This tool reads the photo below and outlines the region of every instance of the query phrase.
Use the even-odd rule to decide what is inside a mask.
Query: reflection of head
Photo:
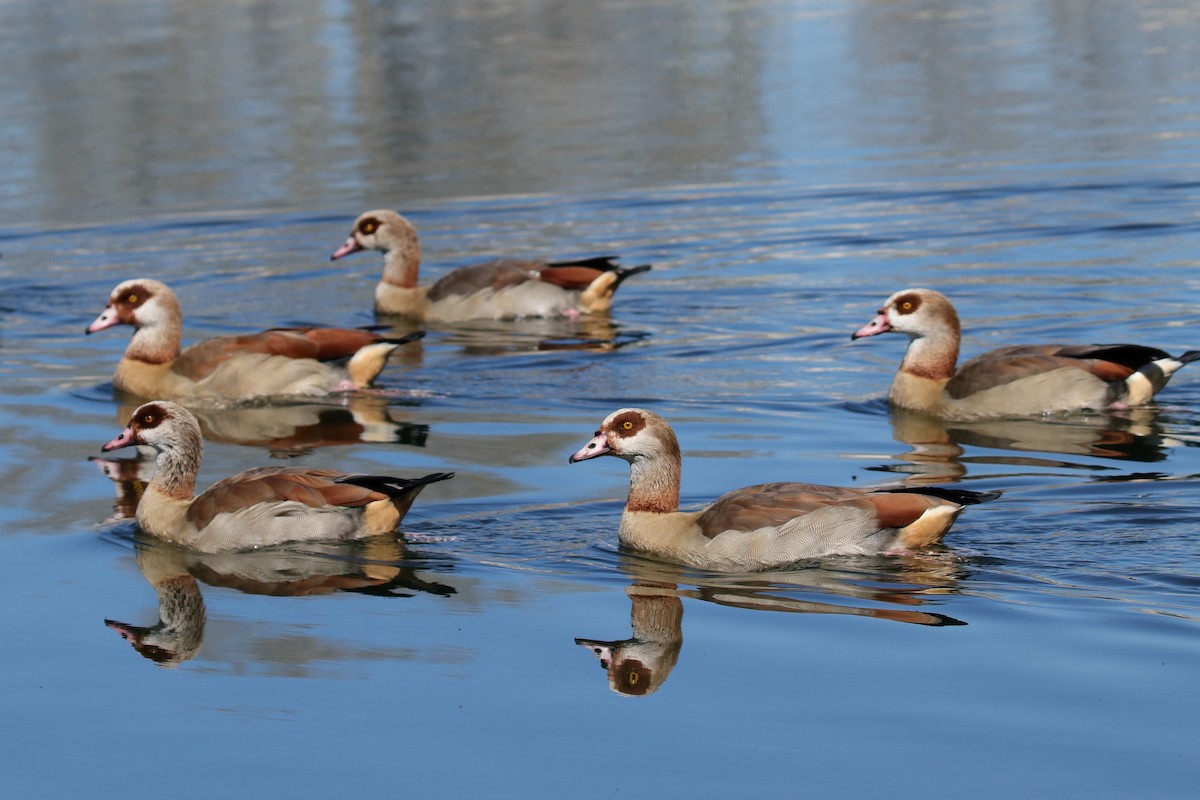
[[[192,641],[183,641],[177,632],[164,630],[161,623],[149,627],[137,626],[113,620],[105,619],[106,626],[116,631],[144,657],[164,667],[174,667],[195,656],[202,641],[202,636],[196,638]]]
[[[641,696],[653,693],[662,683],[673,668],[678,658],[681,642],[665,647],[658,643],[641,642],[636,639],[617,641],[602,641],[577,638],[576,643],[590,649],[598,658],[602,667],[607,671],[610,689],[623,695],[632,696]]]
[[[632,637],[626,640],[606,641],[577,638],[575,643],[591,650],[608,674],[609,686],[613,691],[629,696],[642,696],[651,694],[661,686],[676,664],[682,645],[682,603],[672,590],[657,589],[642,585],[633,585],[627,591],[631,600]]]
[[[205,622],[204,602],[194,579],[185,575],[168,579],[154,584],[159,600],[159,620],[156,624],[146,627],[105,619],[106,626],[116,631],[144,657],[165,667],[173,667],[194,657],[202,644]]]

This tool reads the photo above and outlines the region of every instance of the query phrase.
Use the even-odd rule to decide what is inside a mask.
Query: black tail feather
[[[422,329],[399,337],[384,337],[379,340],[383,342],[399,345],[405,344],[425,338],[426,333]]]
[[[418,478],[409,479],[390,476],[368,475],[360,474],[348,475],[337,478],[335,482],[360,486],[393,497],[399,496],[414,489],[436,482],[447,480],[453,477],[455,473],[434,473]]]
[[[586,267],[593,268],[604,271],[617,271],[621,269],[618,263],[619,256],[615,255],[603,255],[583,258],[574,260],[554,261],[547,264],[548,268],[565,267]]]
[[[1084,359],[1099,359],[1121,365],[1131,370],[1135,371],[1152,362],[1164,358],[1171,358],[1170,354],[1157,348],[1140,345],[1122,344],[1097,344],[1066,347],[1059,355]]]
[[[879,490],[894,493],[911,493],[928,495],[963,505],[979,504],[997,499],[1003,494],[999,491],[989,491],[985,492],[929,486],[930,487],[907,487],[883,489]]]
[[[647,264],[637,266],[628,268],[619,268],[615,270],[617,274],[617,278],[612,287],[613,292],[628,278],[641,273],[648,271],[652,269],[652,265]]]

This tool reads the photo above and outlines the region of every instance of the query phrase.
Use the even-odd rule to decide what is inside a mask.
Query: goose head
[[[665,459],[676,461],[680,460],[680,450],[676,436],[667,421],[657,414],[648,410],[635,408],[624,408],[613,412],[606,417],[592,439],[582,448],[568,459],[570,464],[610,454],[629,462]]]
[[[183,407],[171,402],[159,400],[141,405],[134,411],[128,424],[120,434],[101,448],[104,452],[135,445],[149,446],[159,453],[181,453],[197,459],[202,448],[202,438],[199,423],[193,415]]]
[[[943,294],[934,290],[915,288],[899,291],[892,295],[878,311],[876,316],[866,325],[855,332],[851,338],[857,339],[888,332],[897,332],[905,334],[911,339],[947,334],[957,337],[961,329],[957,314],[950,300]]]
[[[356,252],[367,250],[376,250],[384,252],[413,250],[417,245],[417,234],[413,225],[405,218],[394,211],[381,209],[363,213],[355,220],[349,239],[330,256],[332,261]]]
[[[87,335],[119,325],[130,325],[137,329],[161,325],[178,324],[181,314],[179,302],[173,291],[160,281],[142,278],[124,281],[112,290],[106,308],[86,329]]]

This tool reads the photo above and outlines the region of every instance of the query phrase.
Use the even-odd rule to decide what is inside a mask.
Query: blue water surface
[[[1015,342],[1131,341],[1177,352],[1196,348],[1200,11],[1187,2],[742,2],[565,4],[552,2],[14,2],[0,8],[0,315],[0,626],[5,631],[1,790],[10,797],[436,794],[449,797],[1189,797],[1196,786],[1200,593],[1195,493],[1200,477],[1200,368],[1183,369],[1152,407],[1115,415],[951,425],[889,412],[884,396],[905,344],[898,336],[849,341],[892,291],[921,284],[949,294],[965,323],[964,356]],[[622,287],[611,319],[436,327],[388,365],[381,395],[208,412],[201,485],[252,466],[284,463],[406,475],[455,471],[421,495],[397,540],[206,558],[144,538],[129,517],[152,466],[128,451],[97,458],[130,414],[109,383],[127,332],[82,333],[120,280],[142,276],[165,280],[182,297],[186,340],[289,324],[371,325],[377,253],[328,261],[361,210],[397,207],[421,230],[424,279],[492,255],[576,256],[612,253],[655,268]],[[661,563],[616,547],[629,466],[614,458],[566,464],[610,410],[648,406],[673,422],[684,448],[683,503],[693,508],[734,487],[780,479],[855,485],[953,485],[1003,494],[964,513],[941,548],[913,556],[823,559],[768,573],[721,575]]]

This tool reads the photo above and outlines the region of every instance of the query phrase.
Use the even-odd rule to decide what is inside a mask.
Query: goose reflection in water
[[[88,460],[97,466],[103,474],[113,482],[115,494],[113,514],[101,524],[106,525],[136,518],[136,509],[155,469],[155,461],[153,457],[139,454],[137,458],[124,458],[118,459],[91,455]]]
[[[205,604],[198,583],[233,589],[243,593],[281,597],[306,596],[339,592],[352,592],[391,597],[411,597],[422,592],[446,597],[456,592],[452,586],[423,579],[413,566],[407,564],[404,543],[392,536],[346,542],[275,548],[253,552],[211,554],[194,552],[137,533],[135,541],[137,566],[157,594],[159,619],[147,627],[105,618],[105,625],[119,633],[142,657],[171,668],[195,657],[202,645],[206,620]]]
[[[1143,462],[1157,462],[1166,459],[1168,448],[1180,444],[1165,434],[1155,408],[1136,408],[1117,414],[1075,415],[1042,419],[1003,419],[968,422],[951,422],[900,409],[890,410],[894,438],[912,449],[894,457],[903,463],[874,467],[880,471],[906,473],[905,484],[917,486],[947,482],[964,478],[970,464],[984,464],[1095,471],[1106,467],[1079,461],[1032,456],[966,455],[966,447]]]
[[[658,690],[675,667],[683,647],[683,597],[747,610],[848,615],[935,627],[966,625],[963,621],[938,613],[899,608],[851,606],[790,596],[810,589],[874,603],[913,606],[929,603],[930,596],[952,594],[966,571],[963,563],[948,552],[900,557],[859,557],[832,559],[812,568],[754,574],[752,579],[721,575],[705,576],[702,583],[667,564],[651,564],[637,557],[625,556],[622,565],[639,577],[625,590],[631,602],[631,637],[620,640],[576,638],[575,643],[593,652],[606,672],[610,690],[626,696],[646,696]],[[679,584],[692,584],[695,588],[679,588]]]
[[[608,317],[584,315],[576,319],[562,318],[532,318],[500,321],[488,320],[472,320],[441,329],[437,335],[437,343],[459,347],[465,355],[488,356],[534,352],[548,352],[570,350],[580,350],[600,352],[614,351],[627,345],[641,341],[650,335],[645,331],[627,330]]]
[[[369,443],[385,443],[425,447],[430,426],[403,420],[404,407],[392,405],[387,397],[368,395],[348,395],[342,404],[287,404],[222,408],[188,407],[200,424],[205,442],[215,441],[265,448],[275,457],[286,458],[305,454],[322,447]],[[118,424],[124,425],[139,404],[119,404],[116,417]]]

